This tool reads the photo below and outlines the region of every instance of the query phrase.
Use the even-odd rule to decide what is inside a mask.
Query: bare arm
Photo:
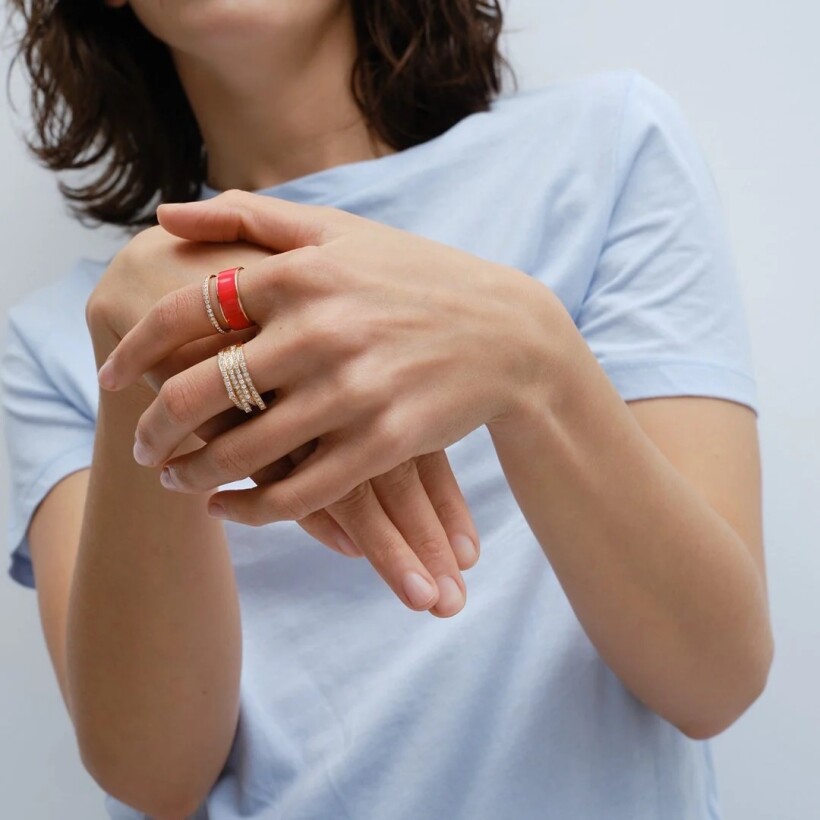
[[[687,396],[624,403],[562,306],[549,296],[540,326],[555,329],[551,349],[543,354],[548,376],[522,397],[519,414],[491,430],[500,462],[520,506],[590,638],[608,664],[635,696],[692,738],[707,738],[725,729],[759,696],[765,685],[773,656],[762,539],[760,473],[756,420],[749,407],[721,399]]]
[[[65,666],[65,626],[69,592],[77,554],[90,469],[84,468],[66,476],[51,489],[33,514],[28,534],[31,558],[34,569],[38,605],[43,633],[61,693],[67,708],[69,703]]]
[[[182,494],[166,491],[158,481],[159,468],[140,467],[131,456],[137,420],[155,395],[139,382],[121,393],[101,391],[95,445],[74,571],[65,612],[65,669],[61,687],[67,699],[84,765],[103,789],[127,804],[158,818],[182,817],[194,810],[210,789],[226,759],[236,728],[241,659],[241,630],[237,592],[222,524],[204,511],[208,494]],[[99,339],[94,340],[98,368],[117,341]],[[51,645],[59,652],[59,613],[54,613]],[[53,571],[64,587],[71,572],[67,563]],[[193,450],[201,443],[192,435],[176,454]],[[63,514],[76,523],[77,509]],[[54,663],[60,675],[61,658]],[[48,605],[61,608],[56,599]]]

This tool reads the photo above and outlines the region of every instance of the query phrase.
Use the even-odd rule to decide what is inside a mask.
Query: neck
[[[322,29],[261,49],[257,58],[244,40],[234,50],[228,42],[216,57],[211,53],[206,62],[201,56],[172,49],[172,53],[179,77],[199,125],[207,155],[207,184],[218,191],[230,188],[257,190],[334,166],[393,153],[393,149],[371,134],[350,89],[349,78],[356,52],[355,34],[349,16],[341,13]]]

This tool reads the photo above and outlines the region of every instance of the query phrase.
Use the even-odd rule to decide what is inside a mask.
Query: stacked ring
[[[236,407],[249,414],[252,410],[251,399],[261,411],[266,409],[266,405],[252,382],[244,355],[243,342],[228,346],[218,351],[218,363],[228,395]]]
[[[210,287],[209,289],[210,279],[217,275],[217,274],[211,274],[204,279],[202,283],[202,292],[206,310],[209,319],[218,332],[225,335],[228,331],[222,328],[215,316],[210,297]]]
[[[207,315],[211,323],[218,332],[224,334],[231,330],[242,330],[256,325],[248,316],[243,307],[239,293],[237,280],[238,272],[245,268],[239,266],[206,276],[201,285],[202,294]],[[215,314],[210,295],[210,279],[217,277],[216,290],[216,300],[224,324],[227,328],[221,325]]]
[[[225,334],[230,330],[241,330],[255,325],[246,314],[240,299],[237,284],[238,271],[245,269],[240,266],[205,276],[201,288],[207,314],[211,323],[219,333]],[[218,365],[229,397],[236,407],[249,414],[252,410],[251,400],[261,410],[266,410],[266,405],[253,384],[244,355],[243,342],[226,346],[218,351]],[[229,329],[224,328],[216,317],[210,296],[210,279],[217,276],[216,300],[224,322]]]
[[[245,268],[241,266],[221,271],[217,276],[217,297],[224,317],[229,327],[233,330],[240,330],[248,328],[254,325],[245,312],[239,296],[237,281],[238,273]]]

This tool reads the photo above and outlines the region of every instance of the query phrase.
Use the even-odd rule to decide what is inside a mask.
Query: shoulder
[[[522,152],[545,163],[555,163],[556,152],[563,169],[575,166],[595,179],[598,190],[608,188],[612,203],[629,181],[663,197],[665,188],[680,190],[714,186],[711,168],[691,119],[680,102],[663,86],[634,68],[620,68],[555,82],[543,88],[520,93],[498,100],[497,109],[508,131],[521,131],[530,136],[520,136]]]
[[[56,335],[67,334],[70,339],[78,328],[78,320],[82,320],[82,327],[85,328],[85,308],[87,301],[108,261],[80,258],[50,281],[29,290],[8,309],[8,327],[36,346],[45,345]]]
[[[87,301],[108,262],[81,258],[50,282],[31,289],[8,309],[2,354],[2,383],[7,403],[36,395],[44,397],[58,395],[78,408],[89,418],[95,418],[98,398],[95,361],[92,342],[86,322],[85,311]]]
[[[676,101],[664,87],[637,69],[629,67],[597,71],[583,75],[556,80],[541,87],[523,90],[499,96],[492,102],[492,109],[500,118],[519,119],[531,119],[533,115],[550,118],[559,114],[570,120],[607,122],[617,127],[627,108],[635,103],[649,111],[662,112],[664,108],[677,106]]]
[[[640,72],[633,68],[617,68],[552,80],[549,84],[501,95],[493,101],[492,107],[500,116],[512,118],[529,118],[533,115],[548,116],[559,114],[573,118],[617,118],[632,84],[637,77],[649,82]]]
[[[557,80],[540,87],[521,90],[496,97],[489,110],[468,116],[445,135],[452,150],[474,148],[478,157],[501,154],[505,165],[536,163],[538,167],[571,166],[593,174],[601,182],[601,174],[615,184],[631,152],[648,130],[655,129],[673,134],[688,130],[688,123],[679,105],[664,88],[635,68],[627,67],[599,71]]]
[[[555,81],[545,86],[499,97],[493,102],[493,111],[502,127],[516,126],[531,134],[542,133],[548,130],[558,130],[564,137],[582,145],[595,145],[616,150],[639,132],[656,127],[668,130],[687,130],[689,124],[680,104],[664,87],[635,68],[617,68]]]

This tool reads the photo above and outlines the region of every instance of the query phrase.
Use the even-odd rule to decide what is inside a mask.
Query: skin
[[[691,737],[711,737],[734,721],[763,690],[772,658],[761,526],[759,453],[755,415],[748,407],[716,399],[681,397],[623,403],[553,293],[519,272],[459,256],[462,277],[483,277],[489,289],[505,280],[507,303],[496,313],[493,337],[507,340],[496,354],[515,352],[522,368],[512,373],[494,363],[478,411],[451,394],[429,392],[428,401],[448,402],[448,430],[426,417],[405,456],[486,424],[513,492],[586,631],[606,662],[635,696]],[[102,392],[93,467],[64,479],[47,497],[34,517],[30,534],[44,628],[86,766],[103,788],[154,817],[185,817],[205,798],[227,754],[236,726],[241,643],[235,587],[221,523],[206,513],[208,469],[201,470],[195,490],[168,491],[158,483],[159,467],[140,467],[131,456],[135,429],[157,437],[158,389],[196,367],[225,341],[216,335],[201,347],[180,348],[167,359],[138,362],[140,345],[130,346],[130,384]],[[219,189],[256,189],[333,165],[381,155],[387,150],[369,137],[344,82],[354,52],[347,6],[327,0],[242,3],[144,0],[132,4],[140,19],[169,45],[209,149],[208,183]],[[151,280],[150,269],[177,258],[172,234],[215,245],[197,250],[200,271],[230,266],[249,241],[269,252],[283,250],[273,221],[262,218],[271,198],[250,202],[233,193],[212,202],[212,216],[203,220],[201,205],[161,210],[164,228],[145,232],[117,258],[87,314],[98,368],[123,341],[169,293]],[[361,381],[342,383],[339,404],[357,409],[362,439],[373,459],[356,465],[360,473],[386,466],[373,442],[392,428],[366,425],[360,397],[373,395],[373,368],[360,349],[348,362],[361,364]],[[407,235],[387,237],[376,224],[361,226],[360,241],[382,242],[386,259],[400,247],[407,267],[428,259],[429,246]],[[339,470],[320,488],[315,471],[303,468],[300,493],[306,510],[346,489]],[[163,456],[192,463],[221,438],[209,440],[204,422]],[[258,494],[256,516],[287,508],[278,481]],[[405,374],[423,361],[408,342],[385,332],[380,340],[404,355]],[[332,258],[339,271],[361,261],[351,241]],[[386,417],[414,417],[408,390]],[[323,210],[321,219],[294,219],[292,229],[345,218]],[[414,295],[409,289],[394,306],[411,318]],[[375,566],[393,566],[375,544],[368,556]],[[123,310],[137,292],[146,300],[136,316]],[[256,489],[222,494],[241,520],[239,495]],[[213,393],[208,404],[217,420],[227,405]],[[244,424],[224,428],[238,448]],[[445,361],[454,362],[452,343],[440,336]],[[195,330],[195,320],[186,314],[177,326]],[[75,556],[64,548],[69,535],[79,544]],[[181,419],[182,431],[202,419]],[[359,264],[363,278],[375,272]]]
[[[334,420],[324,445],[289,477],[260,489],[217,493],[229,516],[243,522],[300,517],[346,491],[361,478],[415,454],[450,445],[481,423],[487,426],[511,489],[591,640],[616,674],[641,701],[693,738],[710,737],[730,725],[764,689],[773,654],[763,559],[756,418],[747,406],[725,400],[688,397],[642,402],[638,417],[622,400],[559,299],[549,288],[519,271],[344,212],[233,191],[209,201],[160,207],[160,220],[169,231],[191,240],[266,240],[291,250],[254,267],[245,284],[249,312],[264,328],[247,347],[260,376],[291,386],[291,410],[269,417],[269,438],[238,427],[231,441],[229,472],[213,444],[171,462],[180,491],[214,485],[233,469],[239,474],[271,453],[317,433],[324,409],[308,375],[293,382],[286,362],[311,363],[317,348],[301,328],[298,305],[318,298],[335,338],[357,342],[320,345],[323,378],[342,363],[357,379],[340,381],[333,400],[350,410],[350,417]],[[127,386],[156,359],[196,335],[201,312],[193,291],[182,289],[153,308],[123,339],[110,360],[109,374],[118,386]],[[139,420],[137,433],[159,460],[208,412],[203,405],[220,393],[210,364],[200,362],[158,396]],[[190,390],[203,399],[190,415],[169,411]],[[316,410],[299,412],[301,394]],[[659,440],[655,445],[638,422],[639,417]]]
[[[167,491],[158,481],[159,470],[138,466],[132,454],[137,420],[167,378],[217,350],[225,341],[216,336],[180,350],[116,397],[101,391],[92,467],[69,476],[55,486],[32,517],[30,541],[44,631],[59,685],[76,730],[79,752],[88,771],[107,792],[155,818],[187,817],[203,801],[226,759],[236,730],[241,660],[241,638],[235,584],[222,524],[204,511],[209,493],[184,495]],[[450,545],[449,538],[460,532],[479,539],[446,459],[428,453],[409,469],[403,464],[370,482],[371,493],[357,493],[299,522],[302,527],[336,551],[335,537],[349,520],[353,536],[391,549],[410,546],[410,561],[432,584],[433,594],[422,604],[408,600],[404,590],[397,590],[406,606],[446,618],[463,608],[466,592],[459,570],[474,564],[478,550],[468,555]],[[86,316],[98,368],[117,344],[126,328],[115,332],[106,318],[114,281],[120,319],[123,305],[131,307],[131,325],[167,292],[201,277],[199,271],[220,269],[271,254],[241,241],[206,247],[177,240],[159,228],[141,232],[117,254],[88,303]],[[314,104],[327,118],[314,122],[314,137],[302,128],[282,129],[282,161],[249,164],[249,173],[266,172],[248,184],[257,186],[345,161],[380,155],[356,120],[351,127],[348,106],[334,93]],[[174,455],[186,454],[239,422],[236,410],[211,418],[179,447]],[[439,577],[453,577],[460,595],[442,594]],[[214,121],[226,114],[234,124],[248,111],[224,107]],[[312,449],[304,446],[288,454],[287,462],[298,464]],[[283,47],[293,39],[285,21],[277,36]],[[252,477],[272,480],[276,462]],[[218,143],[208,145],[211,157],[220,154]],[[116,618],[100,618],[100,612],[116,613]],[[238,152],[251,157],[251,145]]]
[[[474,565],[478,557],[478,535],[443,449],[437,448],[372,475],[356,489],[298,517],[300,526],[329,547],[355,557],[365,555],[408,608],[429,610],[434,615],[448,617],[463,609],[467,592],[460,570]],[[253,422],[253,428],[264,436],[267,419],[254,420],[233,406],[224,388],[215,353],[231,341],[249,342],[258,335],[259,327],[222,336],[212,327],[203,308],[201,292],[202,270],[213,264],[214,247],[219,247],[220,266],[245,263],[248,276],[255,265],[277,259],[254,244],[206,245],[181,241],[159,228],[141,233],[138,241],[132,241],[115,264],[107,270],[89,299],[89,311],[101,318],[102,333],[120,338],[151,308],[175,296],[183,282],[196,303],[203,335],[185,346],[184,355],[168,353],[158,367],[150,369],[142,380],[164,397],[179,381],[179,373],[195,361],[211,369],[224,404],[220,412],[206,402],[209,412],[193,432],[204,441],[219,437],[209,452],[224,460],[236,457],[230,452],[231,429]],[[240,476],[219,481],[214,486],[250,476],[260,485],[280,479],[317,449],[316,437],[309,437],[275,455],[269,453],[258,467]],[[257,385],[269,403],[285,399],[286,385],[264,385]],[[309,321],[317,321],[312,306],[306,306],[305,322],[300,333],[305,336]],[[331,401],[330,414],[338,414],[341,408],[325,387],[323,391]],[[258,517],[245,523],[256,525],[267,523]],[[305,358],[295,359],[304,370]],[[190,396],[181,396],[187,407]],[[472,547],[468,549],[462,543],[464,538]]]
[[[159,468],[144,468],[133,459],[134,436],[139,417],[157,396],[156,389],[192,363],[213,357],[225,339],[214,331],[208,338],[181,347],[121,392],[101,391],[94,450],[73,571],[70,576],[64,552],[67,520],[60,506],[44,502],[32,528],[32,550],[42,601],[48,600],[48,638],[86,769],[108,793],[154,817],[187,817],[202,802],[225,762],[236,728],[241,661],[241,633],[234,576],[222,524],[205,512],[209,493],[171,493],[158,482]],[[223,269],[239,255],[246,264],[268,256],[242,242],[204,246],[170,238],[154,229],[143,233],[116,255],[87,304],[87,320],[98,368],[118,344],[121,334],[111,325],[112,309],[130,322],[188,277],[190,269]],[[401,482],[392,470],[386,474],[384,488],[378,478],[371,498],[387,507],[401,500],[413,512],[421,499],[430,507],[435,495],[429,483],[447,489],[428,461],[417,470],[424,487]],[[411,560],[454,561],[443,531],[411,551],[396,526],[388,533],[382,521],[381,548],[405,545]],[[212,438],[207,423],[222,424],[219,413],[174,447],[174,457],[191,452]],[[442,531],[441,521],[464,526],[462,509],[451,495],[433,523]],[[369,519],[360,495],[354,494],[338,515]],[[412,522],[411,542],[426,523],[421,517]],[[254,329],[239,334],[250,341]],[[38,540],[41,531],[55,540]]]
[[[255,190],[339,164],[385,155],[395,151],[370,133],[348,87],[349,69],[357,52],[350,8],[346,0],[250,0],[177,0],[170,4],[157,0],[132,0],[130,6],[149,31],[168,45],[187,96],[198,121],[208,153],[208,183],[217,190],[236,188]],[[114,7],[127,5],[121,0],[106,3]]]
[[[252,190],[338,164],[388,154],[393,150],[369,133],[346,81],[357,50],[349,4],[338,0],[286,0],[272,7],[269,2],[185,2],[168,5],[156,0],[131,2],[133,11],[150,32],[168,44],[183,85],[199,123],[208,152],[208,180],[214,188],[237,184]],[[366,553],[365,545],[377,542],[398,553],[391,571],[370,553],[366,555],[409,608],[424,608],[439,616],[452,616],[464,607],[467,589],[460,571],[475,564],[480,548],[479,537],[443,452],[430,453],[419,459],[359,490],[351,498],[337,499],[333,510],[300,522],[304,528],[335,550],[340,535],[347,536],[347,548],[352,557]],[[398,494],[404,502],[390,505],[402,513],[401,523],[383,509]],[[139,316],[130,315],[127,321],[118,316],[117,331],[124,334]],[[151,248],[143,257],[145,269],[158,262]],[[130,293],[119,301],[131,301]],[[126,3],[107,3],[118,8]]]

